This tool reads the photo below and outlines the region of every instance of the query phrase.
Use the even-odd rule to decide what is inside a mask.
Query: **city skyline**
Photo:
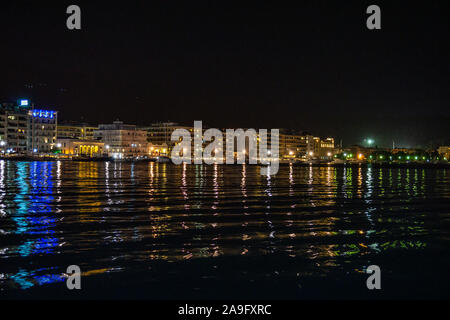
[[[203,3],[174,5],[152,2],[151,4],[131,3],[124,8],[110,5],[80,3],[83,16],[82,30],[72,31],[65,29],[65,4],[57,5],[12,3],[3,5],[0,22],[4,35],[4,47],[18,49],[1,51],[2,70],[9,76],[1,80],[0,97],[3,102],[24,95],[45,105],[54,105],[60,108],[62,118],[97,123],[108,123],[119,118],[125,122],[139,124],[169,120],[177,122],[200,119],[217,127],[284,127],[312,131],[321,136],[336,136],[349,145],[360,142],[360,138],[371,136],[382,146],[390,146],[393,139],[398,145],[410,147],[448,144],[450,115],[448,90],[449,66],[445,58],[449,50],[445,12],[437,3],[426,8],[427,15],[418,15],[424,9],[412,7],[406,11],[401,4],[383,3],[383,29],[373,31],[365,28],[366,4],[317,2],[277,8],[264,4],[235,7],[224,4],[207,5]]]
[[[443,137],[428,145],[403,145],[392,139],[389,143],[385,141],[385,143],[379,141],[374,134],[363,137],[354,137],[354,143],[344,143],[340,137],[333,137],[336,148],[341,147],[360,146],[380,148],[387,148],[426,149],[437,149],[439,146],[448,145],[445,141],[449,141],[449,138]],[[119,117],[109,122],[103,121],[96,123],[89,121],[83,117],[79,120],[71,119],[65,119],[58,114],[59,124],[61,126],[82,126],[86,127],[97,128],[101,125],[106,125],[118,121],[124,122]],[[160,124],[170,124],[183,127],[193,127],[193,122],[199,120],[186,120],[178,122],[167,120],[162,120],[152,119],[151,122],[129,123],[136,126],[138,128],[145,129],[152,126]],[[290,127],[285,126],[283,127],[270,127],[266,129],[278,129],[284,131],[289,134],[293,134],[307,136],[318,136],[322,138],[329,138],[330,136],[317,135],[315,130]],[[7,102],[3,101],[0,105],[7,106],[15,106],[20,107],[22,102],[27,102],[24,106],[34,108],[38,111],[47,111],[42,109],[47,107],[41,107],[37,105],[27,97],[21,96],[13,102],[9,101]],[[215,126],[210,123],[206,123],[207,128],[216,128],[225,129],[228,127],[223,127]],[[262,129],[257,127],[247,127],[243,129]],[[230,126],[227,128],[239,128],[236,126]],[[51,112],[59,113],[58,110],[50,111]],[[58,108],[53,106],[49,109],[56,109]]]

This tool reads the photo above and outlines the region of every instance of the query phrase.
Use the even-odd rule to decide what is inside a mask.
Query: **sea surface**
[[[450,298],[450,170],[434,168],[355,166],[324,167],[282,165],[277,175],[271,177],[260,175],[260,167],[247,165],[176,165],[168,163],[88,162],[57,161],[47,162],[19,162],[1,160],[0,165],[0,298],[15,299],[222,299],[333,299]],[[69,290],[66,285],[67,267],[76,264],[81,270],[81,290]],[[368,290],[366,267],[377,264],[381,271],[381,289]]]

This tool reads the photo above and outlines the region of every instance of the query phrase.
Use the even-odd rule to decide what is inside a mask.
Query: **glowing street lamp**
[[[368,139],[365,139],[365,141],[369,147],[373,145],[375,143],[374,139],[370,138],[366,138]]]

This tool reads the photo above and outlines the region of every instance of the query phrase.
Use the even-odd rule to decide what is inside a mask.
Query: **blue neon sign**
[[[55,117],[56,111],[45,110],[41,110],[35,109],[32,114],[34,116],[32,117],[47,118],[52,119]]]

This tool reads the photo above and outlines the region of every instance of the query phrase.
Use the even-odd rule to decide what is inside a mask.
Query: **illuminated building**
[[[147,127],[141,129],[146,130],[147,134],[147,141],[155,145],[164,145],[164,144],[168,146],[168,155],[171,151],[174,146],[175,146],[177,142],[171,141],[171,136],[173,132],[177,129],[184,129],[188,130],[191,134],[195,131],[193,126],[183,126],[177,123],[173,122],[160,122],[152,124]]]
[[[89,157],[99,157],[103,156],[105,150],[104,147],[104,143],[99,141],[93,140],[80,139],[72,138],[63,138],[61,139],[57,138],[56,148],[61,151],[61,154],[72,156]]]
[[[280,129],[279,134],[279,156],[281,160],[285,159],[285,160],[301,158],[306,154],[306,138],[299,132],[292,130]]]
[[[160,145],[149,143],[149,150],[148,152],[150,157],[167,156],[169,156],[169,150],[167,144],[164,143]]]
[[[136,125],[131,125],[125,124],[121,121],[115,121],[111,124],[100,124],[98,129],[94,131],[94,139],[103,142],[105,146],[105,150],[109,157],[120,159],[139,157],[149,157],[149,144],[147,141],[147,131],[137,129]]]
[[[440,146],[437,150],[438,153],[442,156],[448,160],[450,159],[450,146]]]
[[[321,138],[319,143],[320,145],[318,152],[319,157],[323,159],[331,159],[335,152],[335,149],[334,138],[328,137],[329,138],[322,139]]]
[[[29,110],[28,114],[30,118],[29,124],[30,124],[29,130],[28,141],[29,151],[35,153],[47,153],[51,152],[56,142],[57,126],[57,112],[48,110],[33,109]]]
[[[27,138],[29,123],[28,111],[30,107],[27,105],[23,106],[12,104],[1,104],[0,109],[0,146],[3,153],[15,152],[18,153],[26,153],[28,149],[28,142]]]
[[[306,157],[310,159],[314,158],[319,159],[330,160],[335,153],[335,149],[334,138],[328,137],[324,139],[307,134],[305,135],[306,145]]]
[[[21,154],[30,153],[49,153],[53,149],[56,138],[57,118],[57,112],[49,110],[35,109],[33,104],[29,100],[21,99],[16,104],[8,103],[0,104],[0,148],[3,153],[17,153]]]
[[[57,135],[58,139],[63,138],[71,138],[93,140],[94,138],[94,131],[98,129],[98,127],[93,126],[83,123],[77,124],[65,123],[63,124],[58,124],[57,131]]]

